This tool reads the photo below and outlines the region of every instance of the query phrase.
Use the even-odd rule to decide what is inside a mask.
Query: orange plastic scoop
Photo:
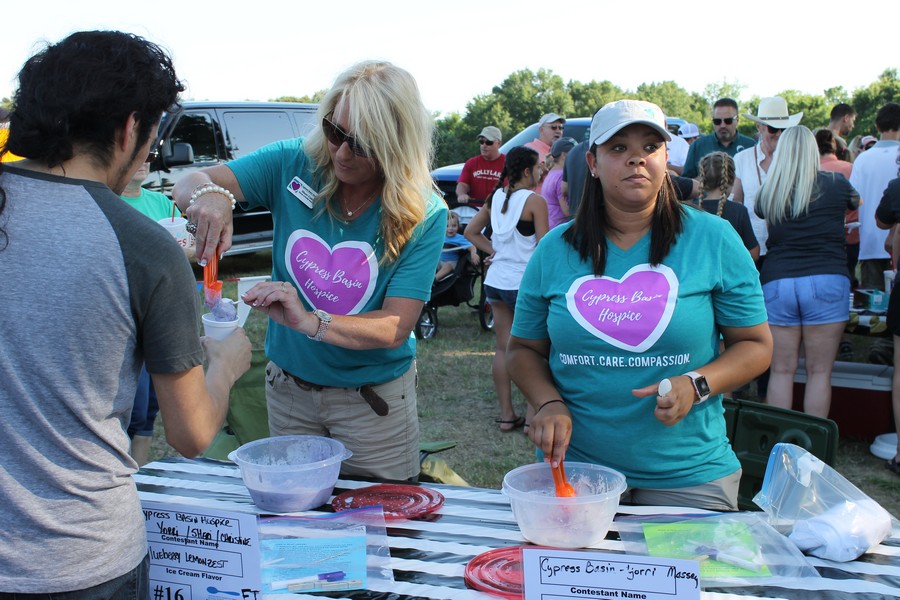
[[[218,256],[214,255],[207,263],[204,267],[204,300],[206,305],[211,308],[215,306],[222,297],[222,290],[223,282],[217,280],[218,274]]]
[[[558,497],[574,497],[577,495],[575,490],[571,484],[567,481],[564,469],[563,461],[558,461],[556,467],[553,467],[551,462],[551,469],[554,480],[556,495]]]

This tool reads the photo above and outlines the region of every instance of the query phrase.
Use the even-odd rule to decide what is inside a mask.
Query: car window
[[[307,137],[314,131],[317,123],[317,111],[293,111],[294,120],[298,130],[298,137]]]
[[[212,118],[208,113],[200,112],[192,112],[181,115],[170,137],[170,143],[187,143],[192,145],[195,163],[216,162],[218,158],[216,139],[216,132]]]
[[[224,113],[224,120],[227,133],[227,139],[233,158],[241,157],[267,144],[284,139],[288,139],[297,136],[286,112],[278,111],[230,111]]]

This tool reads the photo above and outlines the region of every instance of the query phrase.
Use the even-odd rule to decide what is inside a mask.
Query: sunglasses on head
[[[349,134],[329,119],[334,115],[331,112],[328,116],[324,117],[322,122],[323,132],[327,140],[332,144],[339,147],[345,143],[347,143],[355,155],[361,157],[368,157],[368,153],[359,142],[356,137]]]
[[[480,145],[493,146],[495,142],[494,140],[479,139],[479,143]]]
[[[767,127],[769,134],[774,135],[778,134],[783,133],[784,130],[767,125]]]
[[[720,126],[724,120],[725,125],[730,125],[737,120],[737,117],[731,117],[727,118],[713,118],[712,121],[715,126]]]

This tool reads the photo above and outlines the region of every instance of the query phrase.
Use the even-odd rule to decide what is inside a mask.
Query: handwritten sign
[[[176,504],[142,501],[150,558],[150,587],[153,600],[205,600],[211,598],[256,600],[261,589],[260,556],[257,522],[254,514],[231,512]]]
[[[525,596],[526,600],[558,598],[608,598],[654,600],[695,600],[700,598],[699,567],[696,561],[605,553],[560,550],[551,548],[524,548],[522,553]]]

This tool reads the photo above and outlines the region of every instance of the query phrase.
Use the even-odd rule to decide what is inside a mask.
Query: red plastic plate
[[[444,502],[444,496],[435,490],[419,486],[396,484],[381,484],[344,492],[336,496],[331,503],[333,510],[338,511],[376,505],[383,506],[385,520],[402,519],[410,519],[423,516],[432,513],[442,506]]]
[[[469,588],[489,593],[510,599],[519,600],[523,597],[523,576],[522,569],[521,546],[514,546],[491,550],[475,557],[467,564],[464,574],[465,583]]]

